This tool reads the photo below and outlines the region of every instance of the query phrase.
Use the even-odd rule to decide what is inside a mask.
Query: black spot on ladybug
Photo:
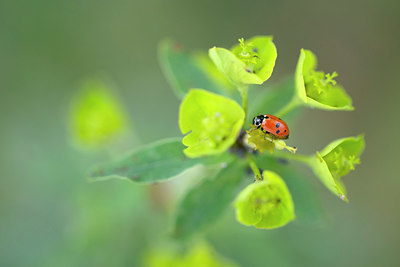
[[[285,132],[287,132],[286,128],[284,131]]]
[[[277,129],[276,134],[279,134],[280,132],[280,130],[278,130]]]
[[[277,129],[278,128],[280,127],[280,123],[279,122],[275,125]]]

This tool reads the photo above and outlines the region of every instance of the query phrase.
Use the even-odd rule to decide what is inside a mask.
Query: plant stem
[[[254,160],[252,156],[249,153],[248,158],[248,160],[250,167],[252,170],[255,176],[256,181],[262,181],[263,179],[259,169]]]
[[[290,160],[295,160],[306,164],[309,165],[311,160],[313,159],[313,156],[311,155],[305,155],[289,153],[285,153],[277,151],[273,152],[275,153],[271,153],[271,156],[278,158],[282,158]]]
[[[275,114],[277,115],[275,116],[279,117],[283,117],[293,110],[294,109],[301,105],[302,105],[302,103],[297,96],[294,96],[290,102]]]
[[[243,85],[238,87],[241,97],[242,101],[242,107],[245,113],[244,123],[245,125],[247,117],[248,97],[248,85]]]

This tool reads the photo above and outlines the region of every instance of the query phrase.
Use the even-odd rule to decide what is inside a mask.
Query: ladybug
[[[253,118],[253,125],[257,128],[255,129],[259,129],[266,134],[270,134],[273,138],[282,139],[288,139],[289,137],[289,129],[287,125],[284,121],[277,117],[269,114],[264,115],[260,115]]]

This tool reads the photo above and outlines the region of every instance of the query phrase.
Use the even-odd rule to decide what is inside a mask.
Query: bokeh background
[[[278,230],[264,231],[242,226],[235,221],[232,208],[206,232],[206,238],[218,253],[244,266],[400,266],[399,193],[400,182],[398,169],[399,151],[399,122],[400,3],[394,0],[371,1],[319,0],[291,1],[216,1],[160,0],[138,1],[38,1],[0,1],[0,266],[139,266],[144,252],[165,240],[170,215],[162,207],[163,200],[157,197],[157,185],[150,188],[118,180],[98,183],[89,183],[84,179],[86,170],[95,162],[106,159],[108,151],[83,151],[72,145],[68,125],[68,114],[71,101],[85,79],[95,76],[111,81],[115,92],[129,117],[132,138],[113,149],[115,154],[165,137],[180,136],[177,121],[179,103],[163,76],[157,61],[157,44],[165,37],[175,38],[188,50],[205,50],[215,45],[229,48],[238,38],[272,34],[278,50],[278,59],[271,83],[294,73],[300,48],[312,49],[319,57],[319,68],[329,72],[336,70],[339,74],[338,80],[352,97],[356,108],[355,112],[333,112],[307,110],[293,126],[291,141],[308,154],[337,138],[365,133],[367,146],[358,169],[344,178],[348,189],[350,202],[346,204],[327,191],[309,171],[310,180],[314,182],[326,215],[323,224],[294,222]]]

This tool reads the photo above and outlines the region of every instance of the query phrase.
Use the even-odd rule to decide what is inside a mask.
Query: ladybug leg
[[[271,140],[270,140],[271,142],[272,144],[275,138],[274,136],[270,134]]]
[[[269,134],[267,135],[271,134],[267,131],[265,131],[264,134],[264,140],[266,140],[266,135]]]

